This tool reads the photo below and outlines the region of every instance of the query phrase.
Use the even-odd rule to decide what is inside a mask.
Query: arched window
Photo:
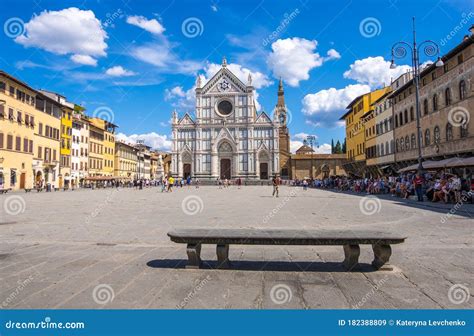
[[[446,141],[450,141],[453,140],[453,128],[452,124],[448,122],[446,125]]]
[[[399,121],[401,127],[404,123],[403,114],[401,111],[399,115]]]
[[[460,137],[463,138],[467,137],[468,135],[468,121],[465,121],[460,127]]]
[[[461,100],[465,99],[467,94],[466,89],[466,84],[464,80],[461,80],[459,84],[459,96],[460,100]]]
[[[403,136],[400,140],[400,151],[404,151],[405,150],[404,145],[404,139]]]
[[[410,144],[409,137],[408,134],[405,138],[405,148],[407,151],[410,150]]]
[[[428,115],[429,111],[428,101],[426,98],[423,103],[423,107],[424,115]]]
[[[425,134],[425,146],[429,146],[431,142],[430,135],[430,130],[428,129],[426,129]]]
[[[412,149],[416,148],[416,139],[415,134],[412,134],[411,137],[411,147]]]
[[[399,127],[398,126],[398,115],[395,115],[395,128]]]
[[[440,143],[441,138],[440,134],[440,130],[438,126],[435,126],[434,131],[434,141],[436,144]]]
[[[390,152],[393,153],[394,153],[394,140],[391,140],[390,143]]]
[[[433,103],[433,111],[437,111],[438,109],[438,96],[439,95],[435,94],[432,99]]]
[[[399,139],[397,139],[396,142],[396,152],[399,152],[400,151],[399,148],[400,150],[399,145]]]
[[[404,113],[404,117],[405,123],[408,123],[409,122],[408,115],[408,110],[405,110]]]
[[[410,108],[410,120],[413,121],[415,119],[414,114],[414,110],[413,106],[411,107]]]
[[[390,148],[388,140],[385,144],[385,150],[386,154],[389,154],[390,152]]]
[[[451,97],[451,91],[449,87],[447,89],[446,87],[445,94],[445,105],[447,106],[451,105],[452,100]]]

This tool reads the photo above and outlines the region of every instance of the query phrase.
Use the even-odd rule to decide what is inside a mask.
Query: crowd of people
[[[396,176],[387,176],[376,178],[329,177],[324,179],[315,179],[311,180],[307,179],[291,181],[293,185],[302,186],[304,190],[308,187],[328,189],[332,189],[340,191],[348,191],[356,193],[377,194],[391,194],[392,196],[407,199],[414,195],[419,202],[426,200],[433,202],[454,203],[460,202],[462,197],[472,202],[474,194],[474,179],[465,179],[455,174],[441,173],[426,173],[421,175],[416,173],[407,173]]]

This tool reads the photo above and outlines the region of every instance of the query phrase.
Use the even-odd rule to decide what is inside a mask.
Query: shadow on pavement
[[[271,261],[231,261],[231,266],[227,269],[220,269],[218,270],[243,271],[266,271],[289,272],[349,272],[344,269],[341,262],[293,262]],[[156,259],[148,262],[146,266],[153,268],[176,269],[185,269],[188,260],[180,259]],[[377,271],[369,264],[359,263],[358,267],[355,268],[351,271],[363,272],[365,273]],[[200,269],[217,269],[217,261],[203,261]]]

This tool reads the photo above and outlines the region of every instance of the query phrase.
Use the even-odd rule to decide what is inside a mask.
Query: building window
[[[463,122],[463,123],[460,127],[460,137],[463,138],[467,137],[468,135],[468,122],[466,121],[467,122]]]
[[[408,117],[408,110],[405,110],[404,113],[404,117],[405,123],[408,123],[409,122]]]
[[[400,151],[399,144],[399,139],[397,139],[396,142],[396,152],[399,152]]]
[[[410,144],[409,137],[408,134],[405,138],[405,148],[407,151],[410,150]]]
[[[400,151],[403,151],[405,149],[404,146],[404,139],[403,136],[400,140]]]
[[[398,115],[395,115],[395,128],[399,127],[398,126]]]
[[[453,140],[453,128],[452,124],[448,122],[446,126],[446,141],[450,141]]]
[[[7,136],[7,149],[12,150],[13,150],[13,135],[9,134]]]
[[[459,84],[459,94],[460,100],[462,100],[466,98],[466,93],[467,95],[466,88],[466,84],[464,80],[461,80]]]
[[[416,148],[416,139],[415,134],[412,134],[411,137],[411,147],[412,149]]]
[[[445,93],[445,105],[447,106],[451,105],[452,100],[451,97],[451,92],[450,88],[446,88]]]
[[[436,93],[433,97],[433,111],[437,111],[438,109],[438,96]]]
[[[431,141],[430,136],[430,130],[428,129],[426,129],[425,134],[425,146],[429,146]]]
[[[17,136],[15,140],[16,140],[15,143],[15,150],[17,151],[21,151],[21,137]]]
[[[429,112],[428,101],[426,98],[423,103],[424,115],[428,115]]]
[[[413,106],[411,107],[410,108],[410,121],[413,121],[415,119],[414,116],[414,110]]]
[[[440,134],[440,130],[438,126],[435,126],[434,131],[434,143],[436,144],[440,143],[441,138]]]
[[[4,148],[4,134],[0,132],[0,149]]]

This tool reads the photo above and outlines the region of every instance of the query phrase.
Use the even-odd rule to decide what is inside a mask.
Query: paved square
[[[380,199],[321,190],[282,187],[279,198],[271,198],[271,187],[251,187],[220,189],[216,187],[185,188],[162,194],[159,188],[143,189],[78,190],[71,192],[1,194],[0,241],[0,302],[3,308],[350,308],[473,308],[473,254],[472,205],[464,205],[452,216],[446,216],[450,206],[420,205],[385,196]],[[368,265],[362,265],[361,271],[345,273],[340,263],[343,258],[342,246],[230,246],[231,270],[215,270],[215,246],[203,245],[204,270],[183,269],[187,259],[185,245],[172,243],[165,233],[180,227],[271,228],[317,228],[355,230],[362,229],[384,230],[408,236],[404,244],[392,246],[392,271],[372,271]],[[360,262],[369,263],[373,259],[370,246],[361,246]]]

